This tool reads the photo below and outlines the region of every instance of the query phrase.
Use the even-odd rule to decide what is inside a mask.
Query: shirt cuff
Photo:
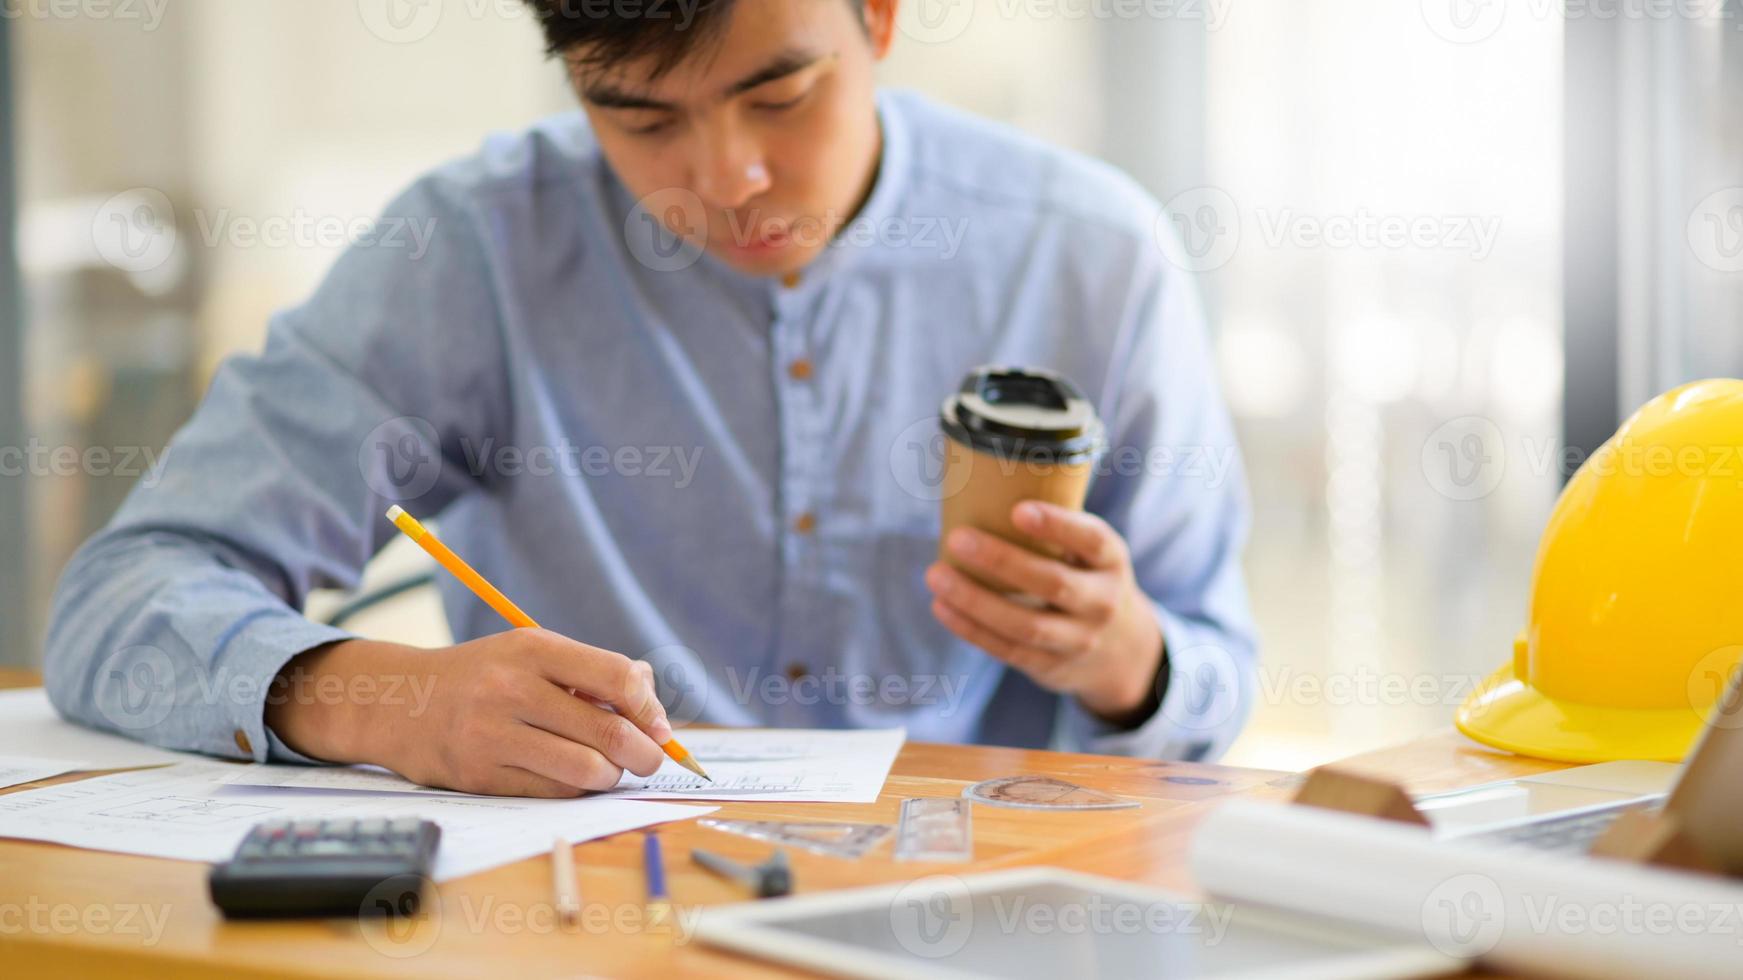
[[[223,666],[221,675],[234,693],[226,707],[234,750],[225,754],[238,759],[315,764],[319,762],[294,751],[266,726],[264,715],[268,697],[296,694],[272,687],[273,680],[292,658],[317,647],[340,640],[355,639],[355,635],[337,628],[316,623],[290,610],[268,614],[242,625],[216,658]]]
[[[1055,732],[1055,743],[1065,750],[1161,760],[1212,761],[1226,750],[1243,723],[1249,698],[1243,696],[1251,666],[1236,657],[1222,631],[1181,618],[1153,602],[1162,630],[1167,668],[1158,671],[1158,683],[1166,683],[1156,713],[1133,729],[1120,728],[1091,713],[1073,697],[1065,696]]]

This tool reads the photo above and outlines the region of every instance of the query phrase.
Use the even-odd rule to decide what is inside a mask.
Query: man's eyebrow
[[[767,83],[799,72],[821,60],[821,56],[809,51],[793,49],[778,54],[763,67],[732,84],[724,92],[725,97],[730,98]]]
[[[676,108],[673,104],[619,90],[606,85],[595,85],[584,88],[583,96],[589,103],[603,108],[626,109],[672,110]]]
[[[730,98],[772,81],[800,72],[822,60],[822,56],[808,51],[793,49],[778,54],[762,67],[727,87],[722,98]],[[589,103],[603,108],[672,111],[677,109],[676,104],[622,90],[605,83],[597,83],[584,87],[583,96]]]

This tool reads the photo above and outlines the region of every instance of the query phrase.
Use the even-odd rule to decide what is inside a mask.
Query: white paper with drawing
[[[628,775],[605,798],[874,803],[906,737],[903,729],[850,731],[820,730],[732,729],[712,730],[686,729],[678,737],[714,779],[708,783],[668,759],[652,777]],[[237,786],[463,796],[467,794],[421,786],[390,772],[372,767],[325,767],[254,765],[238,769],[227,781]]]
[[[89,763],[73,760],[45,758],[29,756],[0,755],[0,788],[23,784],[63,774],[92,768]]]
[[[715,809],[617,799],[545,800],[266,789],[226,785],[236,767],[225,763],[195,762],[100,777],[0,796],[0,836],[57,842],[70,846],[211,863],[227,859],[251,827],[261,821],[288,818],[353,818],[414,816],[434,821],[443,828],[434,874],[438,881],[463,876],[547,851],[557,835],[579,842],[659,823],[705,815]]]
[[[463,792],[424,786],[411,782],[388,770],[371,766],[319,766],[258,764],[241,767],[225,780],[229,785],[310,790],[339,790],[378,793],[411,793],[440,796],[472,796]]]
[[[688,729],[678,733],[683,743],[714,780],[707,782],[668,759],[659,771],[647,778],[627,774],[610,795],[642,799],[668,799],[866,803],[875,802],[906,736],[903,729],[868,730]]]

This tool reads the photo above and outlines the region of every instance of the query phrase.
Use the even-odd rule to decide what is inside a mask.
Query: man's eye
[[[619,124],[627,133],[640,136],[657,134],[669,128],[674,121],[671,113],[648,109],[639,109],[621,113],[616,117]]]
[[[793,108],[802,102],[809,94],[809,89],[789,98],[774,100],[763,100],[753,103],[754,108],[768,112],[779,112]]]

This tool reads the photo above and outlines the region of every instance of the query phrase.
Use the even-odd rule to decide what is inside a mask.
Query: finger
[[[1013,523],[1020,531],[1063,548],[1086,567],[1108,569],[1121,567],[1127,561],[1125,544],[1119,533],[1098,516],[1039,501],[1022,501],[1014,507],[1011,515]]]
[[[574,696],[552,684],[536,684],[537,690],[531,693],[520,720],[564,739],[593,748],[614,764],[643,776],[650,775],[660,767],[664,754],[652,738],[621,715]]]
[[[953,633],[967,642],[984,650],[996,658],[1029,675],[1047,687],[1055,687],[1055,673],[1060,665],[1060,656],[1047,651],[1021,646],[987,629],[940,599],[933,602],[932,611],[935,617]]]
[[[492,777],[490,787],[483,791],[489,795],[552,799],[573,799],[586,792],[581,789],[516,766],[500,766]]]
[[[652,669],[648,664],[544,630],[528,630],[535,641],[529,645],[541,673],[552,681],[602,703],[608,704],[661,745],[672,738],[672,730],[665,711],[656,694]]]
[[[927,570],[926,581],[935,594],[956,610],[986,628],[1019,646],[1037,647],[1060,653],[1075,653],[1087,648],[1090,638],[1090,629],[1085,623],[1064,614],[1040,611],[1018,604],[979,585],[957,570],[942,563],[936,563]]]
[[[502,748],[501,755],[509,765],[578,790],[602,791],[614,788],[622,778],[623,770],[592,748],[529,725],[515,725]]]
[[[964,564],[1021,592],[1035,597],[1062,611],[1095,619],[1106,619],[1113,613],[1115,604],[1107,595],[1113,588],[1107,576],[1074,568],[1060,561],[1034,553],[991,534],[965,527],[954,530],[945,542],[951,555]]]
[[[461,777],[440,776],[414,779],[421,785],[473,794],[508,797],[554,798],[562,799],[574,798],[585,792],[578,788],[513,765],[491,765],[480,774],[472,774]]]

